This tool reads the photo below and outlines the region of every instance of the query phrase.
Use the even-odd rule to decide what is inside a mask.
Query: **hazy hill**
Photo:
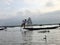
[[[51,12],[43,14],[37,13],[39,14],[32,14],[29,12],[30,13],[26,12],[29,13],[27,14],[24,16],[23,17],[23,13],[19,12],[18,11],[17,16],[9,19],[0,20],[0,25],[17,25],[21,24],[21,22],[24,18],[25,17],[29,17],[29,15],[27,15],[30,14],[31,19],[32,17],[33,23],[37,23],[41,24],[46,23],[59,23],[60,21],[60,11],[54,11],[56,12]]]

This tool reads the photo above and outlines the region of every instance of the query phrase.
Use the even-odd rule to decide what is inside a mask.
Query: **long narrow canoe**
[[[48,27],[38,27],[40,28],[36,27],[35,28],[31,27],[26,27],[22,29],[32,30],[31,31],[35,30],[39,30],[50,29],[55,29],[59,27],[57,26],[50,26],[52,27],[46,26]]]

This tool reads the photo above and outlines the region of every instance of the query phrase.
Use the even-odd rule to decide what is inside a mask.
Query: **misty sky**
[[[38,24],[43,23],[59,23],[60,21],[60,0],[0,0],[0,25],[5,25],[9,24],[7,25],[14,24],[21,24],[21,21],[26,18],[31,17],[34,23],[40,23]]]

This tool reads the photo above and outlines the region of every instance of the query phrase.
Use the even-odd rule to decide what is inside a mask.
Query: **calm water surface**
[[[30,43],[32,43],[30,45],[60,45],[60,28],[57,28],[57,29],[52,29],[52,30],[51,29],[49,33],[39,33],[39,31],[27,32],[27,34],[30,34],[31,37],[31,39],[30,39]],[[21,32],[21,28],[20,27],[16,27],[16,28],[9,28],[5,30],[0,31],[0,45],[24,45],[24,44],[22,44],[24,42],[23,37]],[[46,35],[47,40],[43,39],[45,36]],[[28,36],[27,36],[27,39],[28,39]],[[28,45],[27,43],[26,45]],[[8,30],[6,31],[6,30]],[[31,33],[31,34],[30,33]],[[25,37],[26,37],[26,36]],[[26,38],[25,38],[26,39]],[[28,43],[29,43],[29,42]]]

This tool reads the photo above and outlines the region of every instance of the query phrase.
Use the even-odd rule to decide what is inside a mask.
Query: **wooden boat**
[[[59,27],[60,26],[48,26],[46,27],[38,27],[40,28],[34,27],[36,28],[32,27],[26,27],[22,29],[24,29],[31,30],[29,31],[38,30],[50,29],[55,29]]]
[[[2,30],[6,29],[6,27],[0,27],[0,30]]]

